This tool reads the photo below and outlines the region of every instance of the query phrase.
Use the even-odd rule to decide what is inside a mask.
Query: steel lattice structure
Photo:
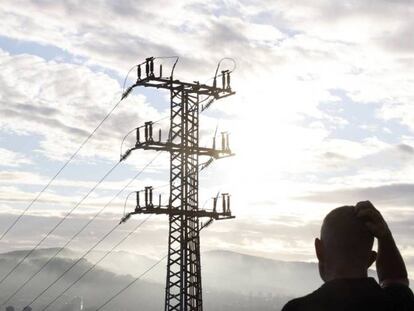
[[[126,95],[134,88],[140,86],[166,89],[170,91],[170,129],[167,141],[162,141],[160,129],[157,141],[153,136],[153,122],[146,122],[144,126],[136,128],[136,142],[135,147],[128,150],[122,158],[126,157],[135,149],[166,151],[170,153],[170,189],[169,202],[166,206],[161,205],[161,197],[157,205],[153,203],[153,187],[145,187],[145,197],[143,203],[137,191],[137,205],[134,211],[124,216],[124,221],[134,214],[165,214],[169,216],[169,229],[167,271],[165,297],[165,311],[203,311],[200,251],[200,229],[214,220],[228,219],[233,218],[230,208],[230,199],[228,194],[222,194],[222,207],[217,207],[217,198],[215,198],[212,210],[199,209],[199,171],[205,167],[206,163],[200,165],[199,156],[210,156],[207,166],[215,159],[233,155],[229,147],[228,135],[223,135],[221,149],[216,149],[214,143],[213,148],[199,147],[199,130],[200,96],[209,101],[202,109],[211,105],[212,101],[235,94],[230,88],[230,71],[222,71],[220,75],[215,77],[212,86],[196,82],[188,83],[173,79],[172,75],[166,78],[162,76],[162,66],[160,66],[159,76],[155,76],[154,71],[155,58],[148,58],[145,62],[138,66],[136,83],[127,90]],[[209,219],[204,226],[200,222],[201,216]],[[217,87],[217,80],[219,76],[222,81],[221,87]],[[141,66],[146,68],[142,78]]]

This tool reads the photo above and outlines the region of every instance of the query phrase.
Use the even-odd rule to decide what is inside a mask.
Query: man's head
[[[372,249],[374,238],[372,234],[370,233],[361,219],[357,218],[353,206],[344,206],[332,210],[325,218],[322,225],[320,239],[315,239],[315,248],[319,263],[319,269],[322,280],[327,281],[338,278],[345,278],[366,277],[368,267],[376,260],[376,254]]]

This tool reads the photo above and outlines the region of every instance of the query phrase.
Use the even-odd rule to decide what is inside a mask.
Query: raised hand
[[[378,251],[376,263],[378,277],[382,286],[385,287],[395,284],[408,286],[409,282],[408,281],[407,272],[404,261],[396,245],[390,230],[382,215],[374,206],[370,201],[363,201],[356,204],[355,209],[356,215],[364,221],[368,229],[378,240]]]
[[[381,214],[374,206],[370,201],[363,201],[357,203],[355,207],[356,216],[362,219],[366,225],[369,230],[376,238],[381,239],[390,235],[390,231],[386,222]]]

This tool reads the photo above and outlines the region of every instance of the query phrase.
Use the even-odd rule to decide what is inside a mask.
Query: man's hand
[[[378,251],[376,263],[378,277],[382,286],[385,287],[395,284],[404,285],[408,286],[408,279],[405,264],[397,247],[389,228],[381,214],[370,201],[364,201],[356,204],[355,208],[356,216],[364,221],[368,229],[378,240]]]
[[[357,203],[355,207],[356,216],[363,220],[369,230],[376,238],[381,239],[391,235],[390,231],[386,222],[381,214],[374,206],[370,201],[363,201]]]

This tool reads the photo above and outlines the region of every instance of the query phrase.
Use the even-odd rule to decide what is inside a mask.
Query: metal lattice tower
[[[167,205],[161,205],[161,195],[158,204],[153,204],[153,187],[145,187],[145,197],[140,199],[140,192],[137,192],[137,204],[135,210],[124,217],[123,222],[134,214],[165,214],[169,216],[169,229],[167,271],[165,297],[165,311],[203,311],[201,271],[200,250],[200,230],[214,220],[228,219],[233,218],[230,208],[230,196],[222,193],[222,204],[220,209],[217,205],[218,197],[214,198],[212,210],[199,209],[199,171],[206,167],[215,159],[233,155],[229,147],[228,134],[222,133],[221,149],[215,149],[215,137],[212,148],[199,147],[199,112],[209,107],[213,101],[234,94],[230,86],[230,71],[222,71],[220,75],[215,77],[212,86],[195,82],[188,83],[173,79],[172,75],[166,78],[162,76],[162,64],[157,77],[154,72],[154,63],[157,58],[149,58],[143,63],[137,66],[137,82],[127,90],[125,94],[129,93],[134,87],[140,86],[166,89],[170,91],[170,128],[168,137],[166,141],[162,141],[161,129],[156,140],[153,136],[153,122],[146,122],[144,126],[136,128],[136,142],[135,147],[130,149],[121,157],[125,159],[133,150],[140,149],[149,150],[166,151],[170,153],[170,188],[169,201]],[[199,156],[206,156],[210,159],[200,165]],[[207,103],[200,108],[200,99],[201,95]],[[208,218],[207,222],[203,225],[199,220],[203,217]],[[221,87],[217,87],[217,78],[221,78]],[[140,66],[146,68],[143,74]]]

